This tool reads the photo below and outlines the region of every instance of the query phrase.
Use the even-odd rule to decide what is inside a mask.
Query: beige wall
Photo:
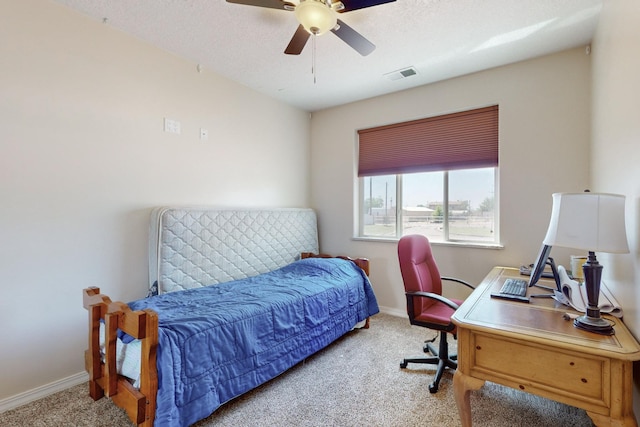
[[[627,231],[633,253],[605,260],[605,276],[623,303],[627,325],[640,332],[638,299],[640,217],[639,120],[640,59],[635,53],[640,38],[638,2],[623,0],[605,2],[607,6],[590,58],[582,48],[315,113],[310,124],[306,113],[267,98],[209,72],[197,73],[196,66],[45,0],[2,1],[0,20],[0,269],[0,330],[1,400],[81,372],[87,317],[81,306],[80,289],[94,284],[120,300],[142,297],[147,276],[147,220],[151,207],[166,204],[213,204],[221,206],[313,206],[319,213],[321,245],[324,251],[372,258],[372,281],[381,305],[388,311],[403,314],[404,302],[394,243],[353,241],[355,140],[357,129],[498,103],[500,107],[500,192],[502,250],[439,246],[434,249],[443,273],[478,282],[493,265],[518,265],[535,257],[548,222],[552,191],[582,191],[585,187],[627,194]],[[164,116],[182,121],[181,136],[161,132]],[[209,129],[209,141],[198,139],[199,127]]]
[[[623,305],[625,322],[636,336],[640,338],[640,128],[640,32],[640,2],[633,0],[612,0],[606,2],[593,45],[593,110],[592,179],[594,190],[623,194],[627,197],[626,208],[626,224],[630,255],[598,256],[604,267],[603,278]],[[634,407],[636,416],[640,421],[640,401],[638,390],[640,386],[640,366],[637,362],[635,368],[636,388]]]
[[[388,312],[405,313],[405,298],[398,266],[395,243],[353,240],[354,192],[356,130],[360,129],[499,103],[500,175],[497,187],[500,202],[502,250],[444,246],[435,246],[434,252],[442,274],[455,276],[477,283],[496,265],[518,266],[533,261],[538,252],[548,224],[551,209],[551,193],[559,191],[582,191],[589,184],[590,96],[591,66],[583,47],[561,53],[486,71],[402,92],[313,113],[312,125],[312,203],[319,213],[321,245],[324,251],[370,257],[372,261],[372,282],[381,306]],[[569,253],[559,250],[553,254],[567,265]]]
[[[309,206],[309,115],[208,72],[197,73],[195,64],[153,48],[103,24],[44,0],[3,1],[0,16],[0,263],[0,347],[0,399],[82,372],[86,330],[86,313],[81,304],[81,289],[97,285],[113,297],[127,301],[144,295],[147,278],[147,218],[153,206],[168,204],[209,204],[221,206]],[[181,120],[181,136],[163,132],[163,117]],[[199,127],[209,129],[208,141],[199,140]]]

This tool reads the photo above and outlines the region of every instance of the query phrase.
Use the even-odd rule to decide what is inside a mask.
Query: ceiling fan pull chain
[[[314,34],[312,34],[312,69],[313,81],[315,85],[316,83],[316,40],[317,36]]]

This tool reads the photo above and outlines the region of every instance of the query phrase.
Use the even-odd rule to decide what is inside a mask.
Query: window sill
[[[464,248],[487,249],[498,250],[505,249],[503,245],[495,243],[477,242],[446,242],[430,241],[432,246],[437,246],[460,247]],[[356,241],[390,243],[397,244],[399,238],[367,237],[352,237],[352,240]]]

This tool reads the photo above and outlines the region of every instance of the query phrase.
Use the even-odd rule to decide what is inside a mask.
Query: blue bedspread
[[[255,277],[202,288],[166,294],[136,301],[129,304],[134,311],[150,307],[159,314],[159,340],[157,358],[159,384],[155,422],[156,426],[186,426],[206,417],[224,403],[275,377],[346,333],[356,324],[379,311],[375,296],[366,275],[351,262],[339,259],[310,258],[295,262],[278,270]]]

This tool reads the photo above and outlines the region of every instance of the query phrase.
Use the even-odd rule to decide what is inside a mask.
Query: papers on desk
[[[580,312],[585,313],[588,302],[586,290],[586,286],[582,285],[576,281],[569,278],[565,268],[561,265],[557,267],[560,280],[562,292],[554,291],[554,299],[561,303],[571,307]],[[601,288],[598,303],[601,313],[609,314],[619,318],[623,317],[623,310],[615,299],[603,285]]]

